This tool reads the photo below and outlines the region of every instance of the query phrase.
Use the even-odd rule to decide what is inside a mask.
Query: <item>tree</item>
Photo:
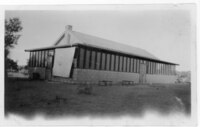
[[[5,59],[8,61],[6,61],[7,65],[7,69],[11,70],[18,71],[18,67],[17,62],[16,62],[13,60],[9,58]]]
[[[8,58],[9,53],[11,48],[12,48],[16,45],[19,38],[20,38],[20,34],[18,33],[22,30],[21,21],[20,22],[19,18],[9,18],[11,19],[6,19],[5,22],[5,48],[4,46],[5,50],[5,80],[7,83],[7,74],[6,70],[8,69],[8,65],[7,62],[9,61]]]
[[[7,57],[9,54],[10,47],[11,48],[15,47],[13,46],[16,45],[18,40],[20,37],[20,35],[18,33],[22,30],[21,21],[20,22],[19,18],[11,18],[7,20],[5,20],[5,59],[7,59]]]

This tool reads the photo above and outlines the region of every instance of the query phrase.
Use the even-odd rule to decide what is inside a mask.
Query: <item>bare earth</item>
[[[42,113],[48,117],[67,116],[79,116],[90,115],[97,116],[101,115],[114,116],[118,116],[126,114],[137,116],[142,116],[145,110],[155,110],[164,115],[174,112],[181,112],[190,115],[191,99],[190,84],[170,84],[164,85],[160,84],[146,85],[124,86],[119,85],[107,86],[94,86],[93,90],[91,95],[82,94],[78,94],[77,89],[77,85],[73,85],[64,83],[53,82],[39,81],[30,81],[27,79],[9,79],[6,84],[5,95],[5,114],[7,115],[11,113],[19,114],[24,116],[27,118],[32,117],[38,113]]]

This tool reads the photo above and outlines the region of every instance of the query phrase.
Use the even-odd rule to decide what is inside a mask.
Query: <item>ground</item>
[[[132,86],[123,86],[119,84],[111,86],[93,86],[92,94],[89,95],[85,94],[78,94],[77,87],[79,86],[70,84],[55,82],[40,81],[17,78],[10,78],[6,84],[5,97],[5,114],[7,115],[11,113],[19,114],[25,116],[26,118],[33,117],[35,114],[40,113],[50,117],[61,116],[75,116],[92,115],[96,116],[101,115],[111,115],[118,116],[122,115],[127,114],[138,116],[142,116],[144,111],[149,110],[157,110],[160,114],[167,115],[176,112],[181,112],[187,115],[190,115],[191,102],[190,84],[147,84],[145,85],[139,84]]]

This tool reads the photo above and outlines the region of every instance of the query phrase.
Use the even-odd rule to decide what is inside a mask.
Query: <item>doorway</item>
[[[51,80],[52,75],[52,71],[54,56],[54,50],[49,50],[47,53],[46,62],[47,60],[46,64],[45,75],[46,76],[45,79],[50,80]]]
[[[63,77],[68,78],[70,78],[70,74],[72,67],[74,56],[75,51],[75,47],[72,47],[68,48],[63,48],[55,49],[55,56],[53,68],[53,76]]]
[[[140,64],[140,68],[139,79],[139,83],[143,83],[142,84],[146,83],[146,61],[141,60]]]

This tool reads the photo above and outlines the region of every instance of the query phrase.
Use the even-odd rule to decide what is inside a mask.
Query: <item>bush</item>
[[[81,83],[77,88],[78,94],[84,94],[91,95],[93,90],[93,89],[92,85],[88,82],[84,83]]]
[[[32,76],[33,74],[33,79],[38,80],[40,79],[40,74],[38,73],[33,73]]]

